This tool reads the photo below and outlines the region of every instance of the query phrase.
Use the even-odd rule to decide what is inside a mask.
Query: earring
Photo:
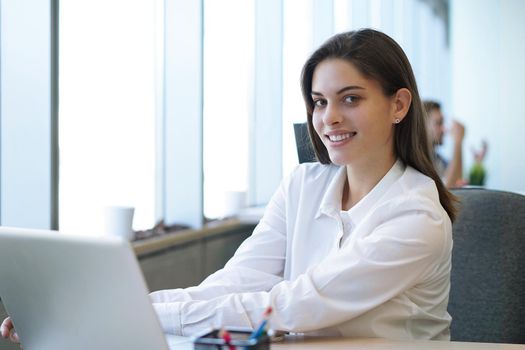
[[[398,118],[395,119],[395,124],[399,124],[400,123],[400,119]]]

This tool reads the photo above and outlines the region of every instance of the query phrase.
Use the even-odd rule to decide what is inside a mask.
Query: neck
[[[350,164],[346,165],[347,177],[343,191],[342,202],[342,210],[349,210],[370,192],[388,172],[392,167],[397,159],[393,155],[383,161],[369,162],[365,165]]]

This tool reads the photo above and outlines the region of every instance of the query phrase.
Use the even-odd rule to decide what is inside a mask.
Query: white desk
[[[434,341],[399,341],[380,339],[341,338],[343,339],[288,339],[281,343],[275,343],[271,345],[271,350],[344,350],[364,350],[362,349],[371,350],[497,350],[512,350],[525,349],[525,345],[503,344],[474,343],[460,342]]]
[[[435,341],[398,341],[382,339],[350,338],[301,338],[287,338],[281,342],[272,343],[270,349],[273,350],[365,350],[525,350],[525,345],[515,344],[504,344],[461,342]],[[193,350],[193,344],[189,338],[169,336],[168,341],[170,345],[170,350]]]

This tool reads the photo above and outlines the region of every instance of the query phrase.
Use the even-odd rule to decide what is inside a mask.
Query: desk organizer
[[[231,340],[228,345],[225,340],[219,336],[220,329],[215,329],[197,337],[194,341],[194,349],[197,350],[266,350],[270,349],[270,339],[266,334],[257,339],[250,339],[251,331],[244,331],[225,328],[231,334]]]

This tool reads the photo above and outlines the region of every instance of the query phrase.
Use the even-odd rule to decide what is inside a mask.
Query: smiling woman
[[[365,122],[365,127],[374,128],[373,137],[380,137],[354,153],[372,155],[371,160],[375,167],[387,166],[392,163],[392,157],[396,157],[412,167],[433,179],[437,188],[441,204],[453,221],[455,217],[454,198],[445,188],[434,168],[431,160],[422,104],[413,72],[408,59],[399,45],[391,38],[380,32],[372,30],[365,30],[336,35],[317,50],[304,65],[302,77],[302,93],[307,106],[307,117],[309,133],[318,159],[323,164],[341,164],[334,154],[334,160],[329,150],[342,143],[325,142],[330,139],[320,130],[325,122],[319,118],[319,108],[329,103],[327,99],[319,99],[320,92],[314,89],[324,89],[332,95],[332,105],[339,106],[340,94],[348,90],[363,91],[364,95],[357,95],[356,100],[365,100],[360,104],[350,103],[350,108],[345,109],[346,116],[352,115],[352,118],[342,118],[342,112],[338,110],[327,119],[327,124],[334,124],[336,129],[349,123]],[[371,143],[376,143],[372,149],[378,149],[385,146],[379,153],[372,153],[365,147],[372,147]],[[383,120],[379,123],[369,123],[365,121],[378,117]],[[348,105],[347,97],[352,95],[347,94],[343,96],[344,105]],[[372,179],[368,187],[375,185],[379,179]],[[321,82],[319,78],[330,78],[329,83]],[[384,140],[385,133],[393,137]],[[349,153],[345,152],[344,157],[351,157]],[[351,119],[342,124],[340,120]],[[368,135],[363,143],[370,141]],[[330,133],[341,133],[333,130]],[[367,100],[374,99],[371,104]],[[357,131],[355,138],[359,139]]]
[[[319,64],[313,76],[312,97],[314,103],[313,120],[314,126],[329,153],[333,163],[343,165],[351,162],[355,164],[360,159],[367,162],[372,162],[377,166],[381,164],[380,159],[388,168],[394,162],[393,125],[404,117],[410,104],[411,95],[407,89],[402,89],[391,97],[385,96],[379,83],[374,80],[365,78],[353,64],[341,59],[327,59]]]
[[[450,318],[447,309],[449,291],[452,242],[451,221],[455,214],[452,198],[433,170],[426,138],[422,107],[410,65],[402,50],[391,38],[376,30],[361,30],[335,35],[313,53],[304,66],[302,84],[310,135],[321,163],[305,163],[296,168],[280,185],[266,208],[265,214],[251,236],[243,243],[225,267],[210,276],[198,286],[182,289],[156,291],[151,296],[166,333],[191,335],[213,326],[253,327],[269,305],[273,311],[269,321],[271,329],[334,336],[379,337],[401,339],[449,339]],[[378,51],[388,52],[379,56]]]
[[[411,102],[411,92],[405,88],[401,88],[393,96],[385,96],[381,84],[374,80],[366,78],[353,64],[343,59],[329,59],[321,62],[314,71],[311,94],[314,106],[312,120],[316,132],[319,136],[328,152],[331,162],[340,165],[346,165],[349,173],[355,169],[364,168],[376,168],[380,175],[386,173],[395,161],[396,155],[394,149],[394,126],[402,121],[406,115]],[[368,176],[369,185],[360,193],[354,189],[359,187],[345,184],[354,190],[343,192],[343,209],[348,210],[370,191],[380,179]],[[349,179],[357,178],[349,174]]]

